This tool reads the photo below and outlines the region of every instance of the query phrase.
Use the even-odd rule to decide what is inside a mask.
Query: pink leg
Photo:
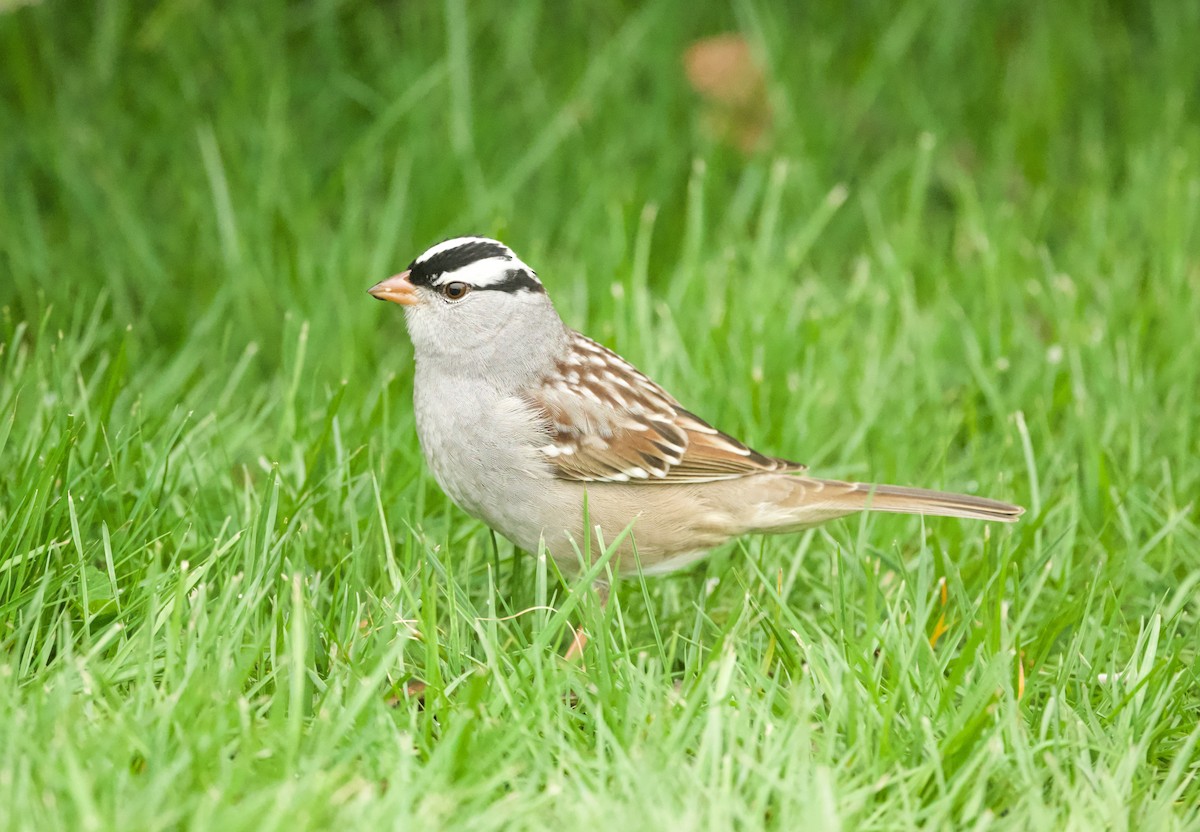
[[[588,642],[588,637],[582,626],[574,628],[572,641],[564,657],[568,661],[574,661],[582,658],[582,653]],[[592,588],[598,596],[602,610],[607,606],[611,590],[607,584],[595,583]]]

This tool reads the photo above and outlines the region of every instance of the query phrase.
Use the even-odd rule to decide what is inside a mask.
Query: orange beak
[[[369,289],[368,293],[378,299],[392,302],[406,306],[416,305],[420,302],[416,289],[409,280],[410,271],[404,271],[377,284]]]

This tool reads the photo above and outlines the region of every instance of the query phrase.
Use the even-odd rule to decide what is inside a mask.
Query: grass
[[[1200,515],[1200,339],[1200,122],[1196,121],[1197,9],[1188,5],[865,3],[790,12],[748,0],[697,12],[666,1],[575,5],[159,2],[0,4],[0,666],[0,827],[50,829],[503,828],[1192,829],[1200,827]],[[398,314],[363,292],[442,236],[474,232],[502,237],[542,274],[565,318],[658,376],[685,404],[762,449],[809,462],[821,474],[976,491],[1030,507],[1015,528],[887,516],[858,518],[800,536],[742,540],[679,577],[622,583],[607,613],[447,503],[425,470],[412,426],[410,349]],[[721,31],[742,31],[767,69],[773,125],[762,149],[746,156],[711,137],[680,60],[691,41]],[[558,659],[571,622],[582,616],[594,635],[583,670]],[[412,678],[427,683],[423,704],[404,690]]]

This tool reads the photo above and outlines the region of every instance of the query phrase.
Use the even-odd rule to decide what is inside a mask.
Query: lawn
[[[0,0],[0,829],[848,829],[1200,829],[1200,54],[1197,4],[883,2],[789,6],[744,0],[699,10],[687,3],[263,2]],[[364,293],[437,240],[467,232],[500,237],[540,273],[565,320],[626,355],[702,416],[765,451],[808,462],[818,475],[971,491],[1027,506],[1016,526],[866,515],[797,536],[743,539],[677,576],[624,581],[608,609],[449,504],[423,465],[411,411],[412,355],[399,310]],[[741,37],[751,58],[698,78],[693,43],[722,33]],[[581,667],[560,658],[576,620],[594,634]]]

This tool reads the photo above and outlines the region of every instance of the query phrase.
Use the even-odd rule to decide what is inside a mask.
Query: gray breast
[[[414,398],[417,429],[425,459],[441,488],[462,509],[526,548],[532,535],[536,547],[535,519],[544,516],[552,472],[540,449],[547,441],[529,404],[517,397],[505,395],[479,380],[423,375],[418,367]]]

